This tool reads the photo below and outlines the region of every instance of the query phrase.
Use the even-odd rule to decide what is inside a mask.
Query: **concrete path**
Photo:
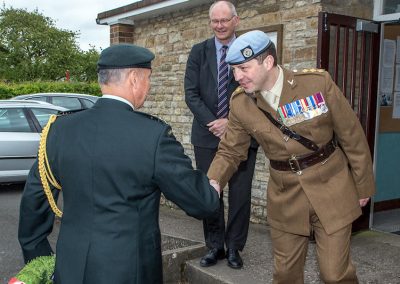
[[[247,244],[242,254],[244,262],[244,269],[234,270],[228,267],[225,260],[221,261],[214,267],[204,268],[199,266],[199,258],[189,261],[186,270],[190,283],[198,284],[229,283],[247,284],[272,282],[272,252],[268,226],[251,224]],[[354,262],[357,268],[360,284],[400,284],[400,235],[367,231],[354,236],[352,240],[352,253]],[[21,269],[23,265],[21,251],[17,241],[17,227],[20,195],[23,188],[3,189],[0,194],[0,283],[5,283]],[[195,241],[203,242],[202,221],[189,217],[179,210],[161,207],[160,216],[160,225],[163,233]],[[305,273],[305,283],[321,283],[319,280],[314,245],[310,244]],[[57,229],[51,237],[51,244],[55,244]]]

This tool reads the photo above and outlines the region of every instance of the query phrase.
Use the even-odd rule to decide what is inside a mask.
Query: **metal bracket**
[[[377,23],[370,21],[365,20],[357,19],[356,27],[356,31],[359,32],[365,32],[378,33],[379,27]]]
[[[328,18],[328,13],[324,13],[323,18],[323,31],[326,32],[329,30],[327,16]]]

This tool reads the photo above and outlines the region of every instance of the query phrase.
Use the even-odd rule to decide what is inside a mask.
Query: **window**
[[[0,132],[32,132],[27,119],[25,116],[22,108],[6,108],[4,109],[0,109]]]
[[[400,17],[400,5],[399,0],[375,0],[374,3],[374,18],[372,18],[376,21],[388,21],[395,20],[397,21]]]
[[[81,99],[81,101],[85,108],[91,108],[94,104],[95,103],[87,99]]]
[[[82,107],[82,106],[78,98],[68,97],[58,97],[55,96],[51,98],[52,100],[52,102],[51,103],[58,106],[64,107],[71,110],[81,109]]]
[[[384,12],[381,14],[387,14],[400,13],[400,4],[398,0],[383,0],[382,12]]]
[[[35,116],[39,123],[42,128],[44,128],[48,121],[50,116],[53,114],[57,114],[58,112],[57,110],[40,108],[32,108],[31,110]]]
[[[25,100],[29,100],[42,101],[46,102],[47,100],[47,98],[45,97],[30,97]]]

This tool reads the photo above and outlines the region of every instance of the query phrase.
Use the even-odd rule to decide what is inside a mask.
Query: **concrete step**
[[[266,283],[258,279],[253,278],[250,271],[246,269],[233,269],[227,266],[227,261],[223,260],[219,261],[215,266],[207,267],[201,267],[199,264],[200,258],[195,259],[187,261],[186,264],[186,277],[189,284],[232,284],[236,283],[257,284]]]

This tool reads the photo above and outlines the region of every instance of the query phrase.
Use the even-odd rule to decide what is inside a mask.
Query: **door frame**
[[[354,108],[355,102],[353,101],[356,96],[355,91],[355,84],[359,84],[358,86],[360,95],[356,112],[358,117],[362,119],[362,112],[364,91],[367,92],[367,102],[366,108],[365,121],[361,121],[370,149],[372,158],[374,156],[376,139],[376,124],[378,84],[379,57],[370,55],[377,54],[380,48],[380,38],[379,34],[370,34],[371,38],[368,62],[368,70],[364,70],[365,64],[366,36],[365,31],[357,31],[357,21],[360,18],[324,12],[319,12],[317,54],[317,68],[325,69],[329,72],[330,55],[334,53],[333,64],[334,62],[332,78],[337,84],[339,77],[339,70],[342,66],[341,79],[343,84],[338,84],[338,86],[349,101],[350,105]],[[370,204],[362,208],[362,214],[353,224],[353,231],[356,231],[371,228],[372,224],[373,201],[371,200]],[[352,30],[353,40],[351,55],[352,62],[351,62],[350,93],[346,94],[347,89],[348,69],[348,61],[349,33],[350,28]],[[343,47],[342,62],[339,62],[340,34],[341,27],[345,30]],[[335,51],[330,53],[331,26],[336,26],[336,31],[334,40]],[[357,61],[358,41],[359,36],[361,36],[361,48],[360,60],[361,68],[358,72],[356,65]],[[364,76],[359,76],[359,80],[357,83],[357,72],[364,74],[367,72],[368,76],[368,88],[364,90]]]

